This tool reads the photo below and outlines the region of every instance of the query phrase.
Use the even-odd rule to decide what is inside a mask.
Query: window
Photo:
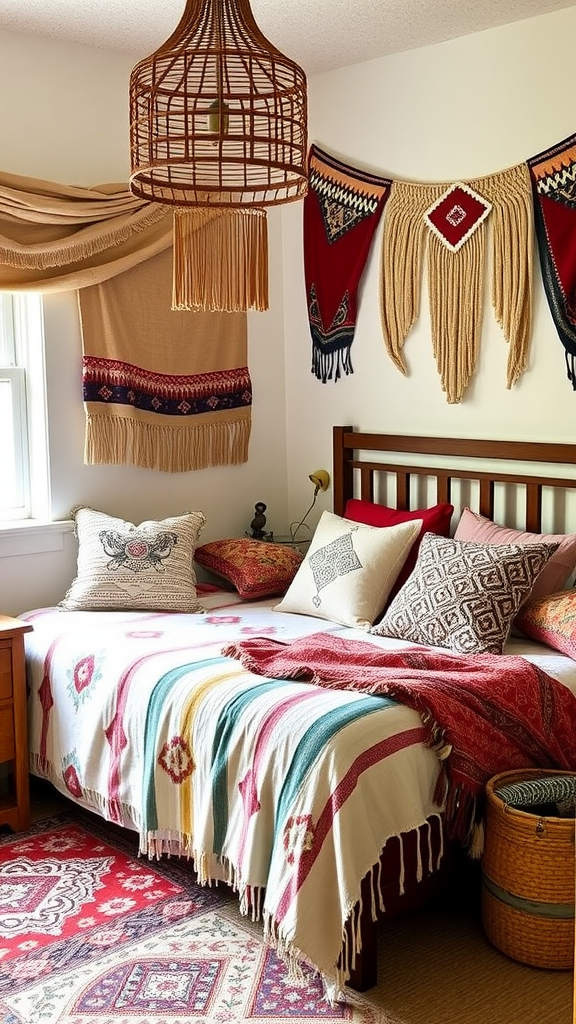
[[[43,320],[41,295],[34,293],[22,293],[14,294],[0,291],[0,522],[48,517],[49,503]]]

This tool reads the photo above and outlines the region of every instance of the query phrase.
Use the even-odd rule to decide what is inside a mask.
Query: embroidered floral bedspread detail
[[[433,800],[439,761],[424,743],[425,733],[418,714],[385,697],[330,690],[303,682],[258,677],[221,653],[225,645],[254,635],[290,640],[319,631],[317,618],[271,611],[272,600],[248,604],[222,592],[201,597],[208,611],[194,614],[134,612],[72,612],[57,608],[28,614],[34,625],[27,650],[30,691],[31,771],[52,781],[66,795],[107,818],[139,831],[141,851],[150,856],[189,855],[201,883],[226,879],[238,891],[241,911],[261,915],[265,932],[296,975],[303,957],[338,985],[345,979],[353,949],[338,968],[345,924],[360,896],[361,879],[376,865],[386,839],[418,827],[439,809]],[[325,622],[326,631],[353,632]]]

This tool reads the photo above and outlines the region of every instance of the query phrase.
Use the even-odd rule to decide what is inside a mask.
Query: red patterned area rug
[[[0,1019],[3,1024],[226,1024],[235,1022],[308,1024],[314,1018],[330,1024],[378,1024],[382,1019],[377,1009],[359,997],[333,1006],[325,998],[321,980],[310,971],[303,987],[292,984],[282,963],[239,913],[237,901],[224,886],[198,887],[189,862],[175,858],[152,862],[137,856],[137,836],[74,810],[36,823],[27,833],[0,836]]]

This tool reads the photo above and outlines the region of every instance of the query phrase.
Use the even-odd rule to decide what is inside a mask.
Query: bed
[[[522,569],[535,575],[521,586],[512,612],[505,601],[509,623],[526,610],[524,629],[505,630],[504,655],[482,652],[475,661],[533,673],[529,681],[557,703],[563,728],[576,737],[576,644],[569,629],[545,621],[548,595],[533,595],[533,587],[561,549],[565,556],[551,584],[553,595],[568,600],[576,559],[576,537],[568,529],[576,496],[576,445],[379,435],[339,425],[333,429],[333,512],[324,514],[303,563],[291,562],[291,576],[270,595],[240,584],[242,566],[227,577],[211,546],[197,543],[204,517],[199,513],[188,549],[174,526],[160,535],[146,556],[168,605],[108,609],[72,601],[70,606],[30,610],[21,616],[34,626],[26,638],[31,772],[86,809],[138,833],[143,856],[188,856],[200,884],[226,882],[238,892],[240,910],[262,920],[264,933],[285,960],[290,976],[297,979],[303,961],[320,971],[330,993],[342,993],[345,984],[363,991],[376,983],[376,923],[380,915],[419,898],[440,877],[448,843],[446,784],[440,785],[451,757],[431,743],[420,705],[390,693],[318,684],[297,671],[282,677],[249,661],[260,643],[284,653],[315,645],[319,653],[342,641],[352,653],[369,645],[378,657],[403,657],[405,651],[446,655],[445,647],[404,638],[393,615],[388,635],[370,632],[365,617],[384,624],[417,574],[424,546],[451,544],[461,551],[501,547],[496,560],[517,557],[522,533]],[[316,550],[338,550],[316,540],[321,528],[336,531],[353,522],[346,535],[347,555],[362,541],[365,561],[384,571],[387,580],[384,607],[370,577],[345,598],[347,614],[333,616],[326,573],[334,569],[334,557],[325,558],[316,575],[312,602],[300,599],[298,582]],[[176,548],[183,559],[220,571],[196,585],[194,611],[178,610],[161,570]],[[575,746],[559,734],[535,754],[543,767],[576,770]],[[96,521],[91,538],[103,537],[108,564],[130,576],[127,550],[115,531]],[[464,507],[475,529],[514,529],[514,536],[456,540]],[[421,509],[454,508],[449,526],[436,535]],[[484,776],[503,769],[497,743],[483,766]],[[369,520],[374,508],[393,516],[387,532]],[[78,572],[91,572],[93,550],[81,561],[81,534]],[[379,545],[393,535],[395,546],[381,561]],[[449,655],[467,665],[474,656],[466,649]],[[257,549],[261,561],[273,548],[263,541]],[[351,575],[348,561],[338,584]],[[130,558],[143,554],[133,543]]]

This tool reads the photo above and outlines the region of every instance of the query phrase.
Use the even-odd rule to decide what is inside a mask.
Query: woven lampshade
[[[306,78],[303,70],[266,40],[254,20],[248,0],[187,0],[185,11],[175,31],[159,49],[133,67],[130,82],[131,191],[141,198],[177,207],[175,222],[175,282],[174,307],[179,308],[266,308],[256,293],[267,290],[267,271],[265,207],[303,198],[307,187],[307,111]],[[220,255],[212,268],[224,279],[220,299],[205,293],[218,291],[210,268],[203,267],[204,284],[182,283],[193,272],[188,264],[198,262],[198,244],[207,258],[225,234],[231,243],[224,267]],[[229,281],[231,271],[238,277],[236,297]],[[186,294],[176,295],[178,277]],[[205,244],[193,237],[199,233],[207,236]],[[261,253],[255,264],[254,251]],[[248,280],[240,279],[245,269]]]

